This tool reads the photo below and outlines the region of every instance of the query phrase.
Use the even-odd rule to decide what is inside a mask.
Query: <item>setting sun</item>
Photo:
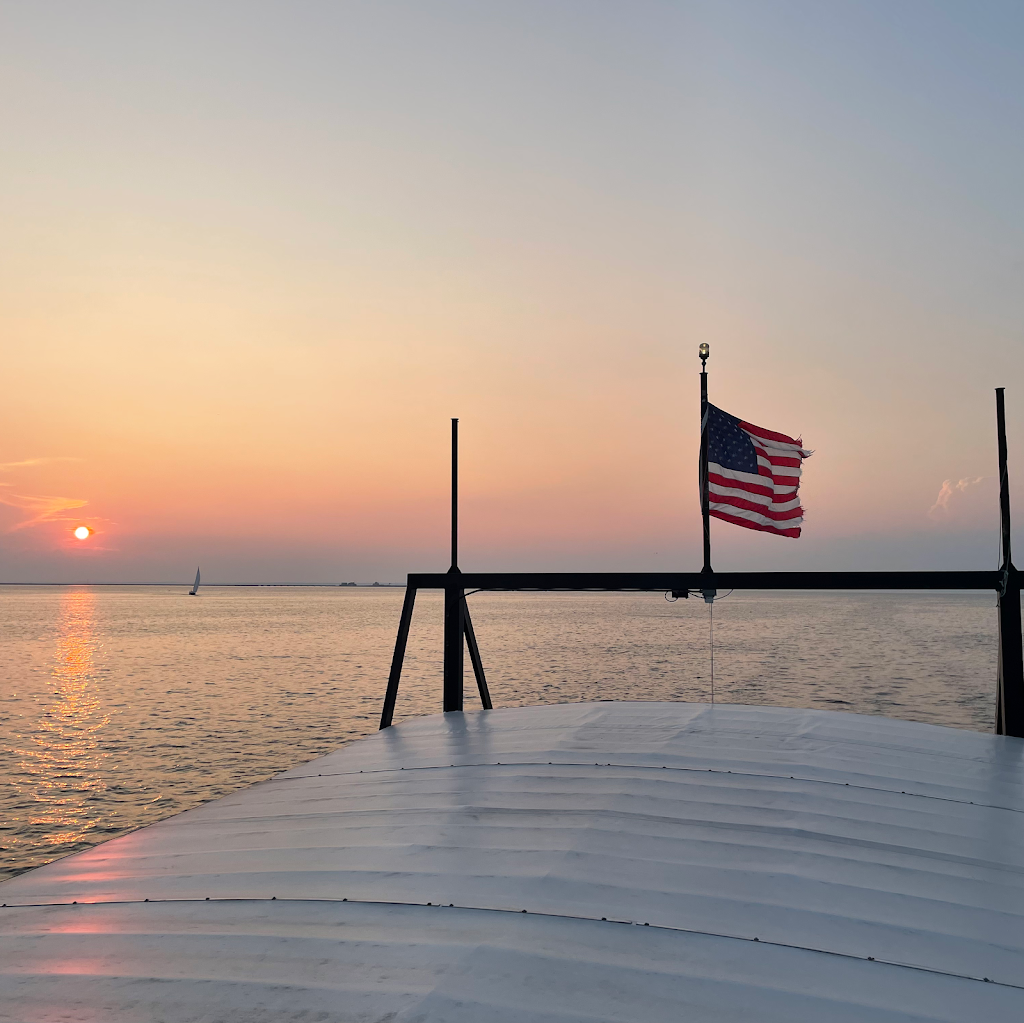
[[[82,540],[87,539],[92,532],[89,527],[83,525],[78,527],[74,531],[74,535],[77,539]]]

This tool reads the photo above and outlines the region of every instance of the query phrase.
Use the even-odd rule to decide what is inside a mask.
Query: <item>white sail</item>
[[[197,572],[193,588],[190,592],[192,594],[196,594],[200,583],[200,571],[197,566]]]

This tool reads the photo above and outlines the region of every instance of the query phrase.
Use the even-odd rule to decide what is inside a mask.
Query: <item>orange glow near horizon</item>
[[[927,43],[872,4],[832,10],[792,31],[771,5],[744,4],[742,17],[713,4],[607,5],[580,19],[562,5],[483,5],[472,17],[438,5],[406,5],[399,20],[382,5],[307,4],[301,16],[271,4],[241,32],[227,4],[198,14],[146,4],[128,20],[65,4],[58,32],[42,5],[19,5],[0,33],[3,72],[25,100],[4,109],[6,135],[20,140],[0,164],[0,330],[5,382],[0,421],[0,582],[192,581],[197,562],[211,582],[389,580],[448,567],[449,417],[461,417],[461,556],[464,570],[663,570],[700,567],[703,541],[697,480],[701,343],[709,344],[709,399],[731,415],[796,437],[813,450],[800,486],[806,521],[799,541],[713,523],[716,569],[966,568],[995,563],[999,518],[993,387],[1005,385],[1010,478],[1020,480],[1024,459],[1024,359],[1013,258],[1024,249],[1018,195],[1024,66],[1003,42],[1020,29],[1011,9],[976,20],[991,49],[941,13],[928,17]]]

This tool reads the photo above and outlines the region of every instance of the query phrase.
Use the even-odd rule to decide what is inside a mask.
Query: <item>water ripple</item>
[[[186,599],[182,587],[0,587],[4,676],[0,696],[0,878],[168,816],[302,762],[376,729],[403,595],[401,589],[205,587],[200,598]],[[715,605],[715,690],[718,701],[842,709],[989,731],[994,713],[996,637],[994,597],[982,594],[737,594]],[[708,609],[696,599],[666,604],[661,594],[477,594],[469,599],[495,707],[600,699],[709,700]],[[439,594],[419,595],[395,720],[440,710],[443,605]],[[476,686],[467,678],[467,707]]]

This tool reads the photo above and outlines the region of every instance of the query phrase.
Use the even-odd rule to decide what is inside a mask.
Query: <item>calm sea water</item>
[[[199,598],[188,598],[183,587],[0,587],[0,879],[268,777],[376,729],[403,595],[402,589],[204,587]],[[715,604],[715,700],[847,710],[988,731],[994,716],[996,636],[995,597],[987,594],[735,594]],[[468,597],[495,706],[617,699],[708,701],[711,697],[707,606],[695,599],[667,603],[661,594],[480,594]],[[419,594],[395,720],[440,711],[442,602],[439,595]]]

